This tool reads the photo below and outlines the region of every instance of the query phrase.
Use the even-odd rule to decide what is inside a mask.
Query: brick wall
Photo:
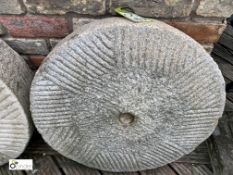
[[[31,64],[32,68],[36,68],[56,44],[58,41],[66,36],[74,30],[79,28],[80,26],[93,20],[107,16],[115,15],[113,9],[118,6],[126,6],[132,8],[137,14],[148,17],[156,18],[162,20],[186,33],[202,44],[207,50],[211,50],[212,45],[218,38],[224,27],[223,20],[227,17],[233,14],[233,0],[148,0],[0,0],[0,36],[13,48],[19,53]]]

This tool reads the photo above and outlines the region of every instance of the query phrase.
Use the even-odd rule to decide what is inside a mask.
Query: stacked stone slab
[[[29,117],[29,93],[31,82],[33,75],[28,66],[22,58],[2,40],[0,40],[0,165],[7,163],[11,159],[18,157],[24,150],[30,138],[32,132],[32,128],[31,121]]]
[[[225,99],[224,81],[220,71],[214,61],[198,43],[183,33],[159,21],[144,23],[135,23],[119,18],[109,18],[87,24],[59,43],[49,55],[37,72],[32,84],[31,93],[31,109],[34,123],[46,142],[63,155],[87,166],[109,171],[135,171],[155,168],[171,162],[191,152],[213,132],[223,111]]]

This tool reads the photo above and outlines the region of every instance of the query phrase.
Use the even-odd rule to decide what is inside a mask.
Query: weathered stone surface
[[[93,22],[97,20],[101,20],[97,18],[87,18],[83,17],[81,18],[73,18],[72,20],[73,26],[73,30],[77,30],[81,28],[82,26],[91,22]]]
[[[175,17],[180,17],[189,16],[191,12],[193,5],[193,0],[135,0],[111,0],[110,7],[110,12],[114,13],[114,8],[119,7],[117,6],[127,7],[131,8],[136,14],[148,17],[162,17],[166,18]]]
[[[78,162],[94,168],[110,171],[133,171],[156,168],[178,159],[185,154],[189,153],[203,141],[210,136],[223,112],[225,100],[225,86],[223,78],[216,64],[202,46],[183,33],[168,25],[158,21],[147,23],[134,23],[121,18],[110,18],[87,24],[77,31],[70,35],[55,47],[39,69],[33,81],[31,91],[31,109],[34,122],[38,130],[42,135],[45,141],[60,153]]]
[[[43,39],[32,39],[14,38],[6,38],[5,41],[15,50],[19,53],[24,54],[30,54],[47,55],[49,52],[46,41]]]
[[[25,12],[25,11],[21,5],[18,0],[1,0],[0,3],[0,14],[21,14]]]
[[[216,0],[201,0],[198,8],[196,13],[199,15],[203,16],[220,17],[228,17],[232,15],[233,13],[233,1],[231,0],[220,0],[222,1]]]
[[[9,33],[12,37],[55,37],[53,38],[63,37],[67,36],[70,32],[69,31],[68,23],[65,17],[59,16],[49,16],[35,15],[19,16],[11,15],[9,16],[0,16],[0,23],[1,23],[8,29]]]
[[[75,12],[81,14],[99,15],[105,13],[105,0],[94,0],[96,1],[90,0],[65,0],[67,1],[61,0],[24,0],[24,2],[29,12],[35,13],[48,14],[64,14],[68,12]]]
[[[24,150],[30,138],[32,131],[31,121],[29,118],[29,91],[32,78],[32,73],[27,65],[21,57],[4,42],[5,41],[0,40],[0,103],[0,165],[7,163],[11,159],[15,158],[21,154]]]

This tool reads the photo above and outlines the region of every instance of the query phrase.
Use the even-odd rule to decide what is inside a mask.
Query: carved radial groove
[[[30,138],[32,131],[31,120],[27,117],[29,117],[29,88],[31,84],[32,77],[32,73],[27,65],[21,57],[7,45],[4,41],[0,40],[0,165],[7,163],[11,159],[18,157],[24,150]]]
[[[123,19],[115,18],[110,18],[86,25],[63,40],[50,54],[37,73],[33,82],[31,92],[31,109],[36,126],[43,137],[51,146],[62,154],[78,162],[94,168],[110,171],[134,171],[155,168],[173,161],[190,152],[210,135],[214,129],[219,118],[222,114],[225,100],[224,83],[222,76],[216,64],[200,45],[184,34],[166,24],[156,21],[149,23],[133,23]],[[133,116],[118,119],[123,114],[129,114]]]

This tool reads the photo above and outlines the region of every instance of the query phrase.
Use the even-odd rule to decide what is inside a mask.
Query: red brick
[[[30,62],[34,65],[38,67],[39,66],[40,66],[43,61],[45,57],[46,56],[38,55],[30,55],[29,58]]]
[[[205,44],[209,43],[213,43],[217,41],[223,30],[225,26],[224,24],[203,23],[189,22],[183,22],[173,21],[169,21],[168,24],[182,31],[200,43]]]
[[[0,23],[1,23],[7,28],[10,35],[14,37],[53,37],[55,38],[64,37],[70,33],[67,20],[64,17],[60,16],[44,16],[40,15],[32,16],[34,15],[31,15],[27,16],[0,16]]]

